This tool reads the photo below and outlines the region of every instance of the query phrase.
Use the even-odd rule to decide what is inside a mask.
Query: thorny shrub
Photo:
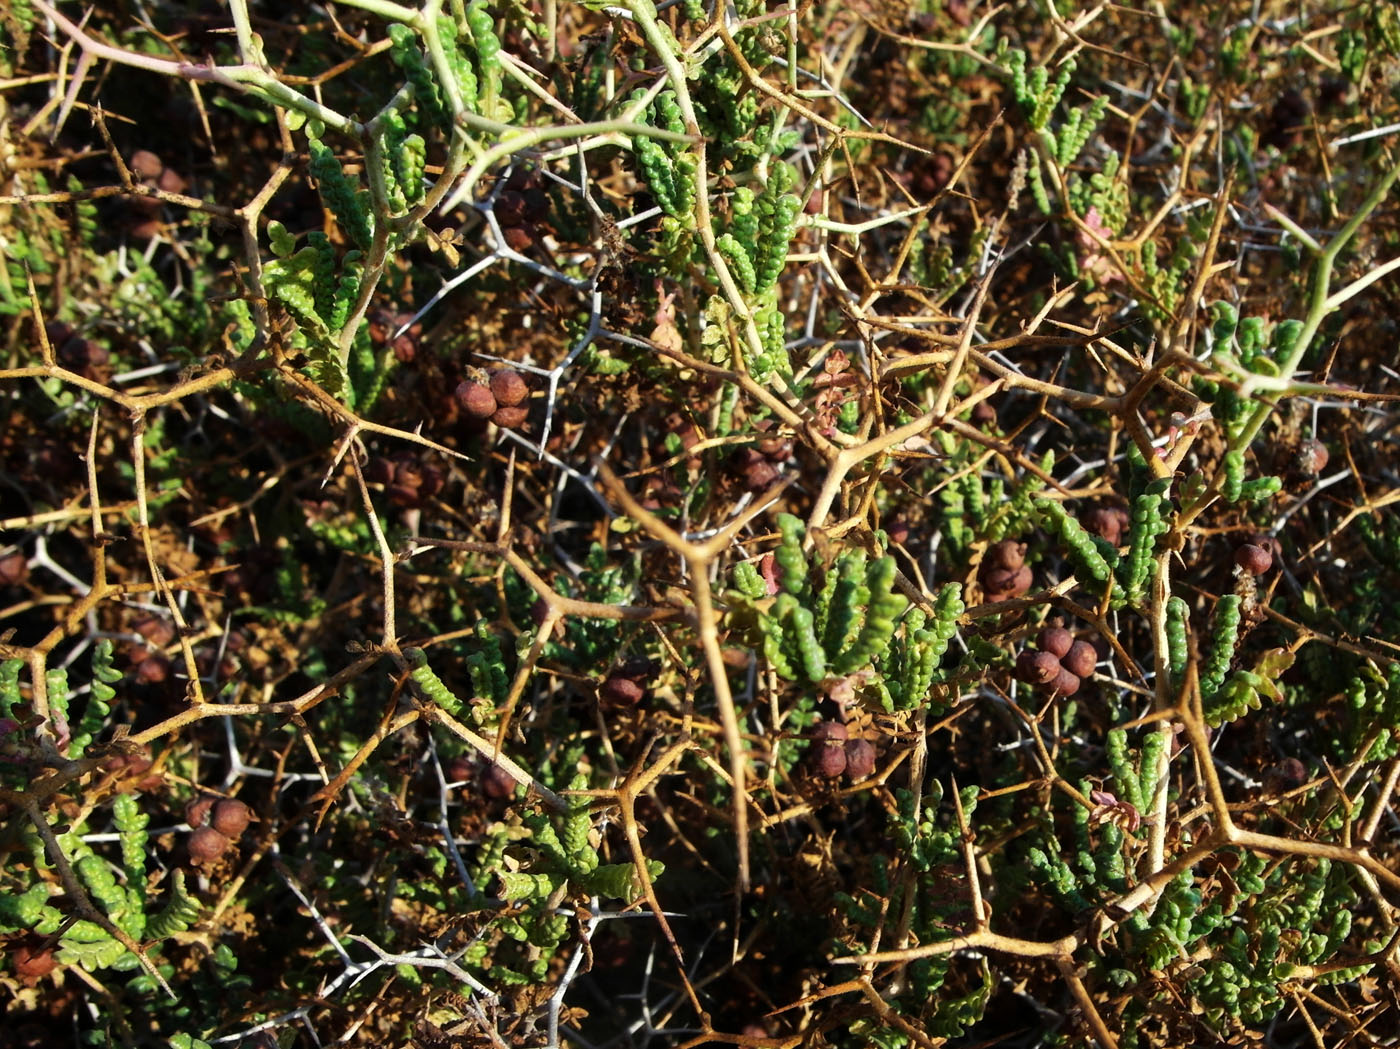
[[[1395,516],[1400,20],[1384,0],[1337,5],[895,2],[878,4],[340,0],[322,5],[11,1],[0,15],[0,315],[4,320],[0,685],[0,982],[7,1012],[0,1044],[364,1045],[1371,1045],[1399,1023],[1395,787],[1400,775],[1400,517]]]

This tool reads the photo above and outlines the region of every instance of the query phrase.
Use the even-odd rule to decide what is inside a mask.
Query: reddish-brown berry
[[[812,748],[810,760],[816,773],[823,778],[832,779],[839,777],[845,771],[847,763],[847,756],[843,745],[835,743],[823,743]]]
[[[761,458],[744,466],[743,474],[745,487],[751,492],[759,493],[766,490],[776,483],[779,477],[777,468],[767,460]]]
[[[1067,630],[1061,627],[1046,627],[1037,634],[1036,646],[1043,652],[1051,653],[1058,659],[1064,657],[1074,643],[1073,635]]]
[[[519,254],[524,254],[535,243],[535,237],[529,226],[521,225],[503,229],[502,234],[507,247]]]
[[[139,178],[153,180],[158,178],[164,170],[165,166],[159,156],[148,150],[135,151],[131,156],[128,165],[133,174]]]
[[[1327,466],[1329,455],[1326,446],[1313,437],[1303,441],[1299,448],[1296,459],[1298,471],[1308,477],[1315,477]]]
[[[511,407],[521,404],[529,395],[529,388],[521,374],[513,369],[506,369],[493,373],[490,379],[490,390],[498,405]]]
[[[1130,526],[1129,516],[1123,509],[1116,507],[1096,507],[1086,512],[1080,519],[1081,523],[1086,530],[1103,538],[1111,545],[1116,547],[1120,545],[1123,534]]]
[[[196,865],[211,864],[223,855],[231,843],[229,838],[211,826],[203,826],[193,830],[188,843],[188,849],[191,862]]]
[[[513,797],[518,783],[513,776],[499,765],[493,763],[484,768],[481,775],[481,791],[488,798],[498,800],[505,800]]]
[[[1060,695],[1069,696],[1077,692],[1082,682],[1079,677],[1067,670],[1062,669],[1050,686],[1050,691]]]
[[[844,747],[845,759],[845,774],[852,780],[861,780],[873,774],[876,763],[875,747],[869,741],[862,739],[853,739],[846,742]]]
[[[1024,650],[1017,657],[1015,674],[1018,679],[1029,684],[1038,685],[1050,683],[1056,679],[1062,668],[1059,660],[1052,652]]]
[[[15,976],[28,987],[34,986],[58,966],[51,949],[43,949],[25,942],[21,942],[11,950],[11,960]]]
[[[491,417],[491,422],[503,428],[511,429],[518,428],[524,424],[528,417],[528,406],[522,405],[499,408]]]
[[[169,659],[161,655],[152,655],[140,661],[134,668],[133,675],[136,682],[142,685],[155,685],[164,683],[168,680],[172,671],[172,665]]]
[[[230,839],[236,839],[246,830],[251,819],[251,811],[246,804],[235,799],[222,799],[213,806],[210,822],[210,826]]]
[[[473,419],[484,420],[489,418],[497,411],[498,405],[491,391],[485,385],[465,380],[456,387],[455,396],[464,413]]]
[[[0,586],[18,586],[26,582],[29,573],[27,557],[20,551],[15,551],[0,557]]]
[[[1097,654],[1092,644],[1082,641],[1075,641],[1061,662],[1064,668],[1080,679],[1092,677],[1097,661]]]
[[[598,690],[599,698],[606,703],[618,706],[634,706],[642,700],[645,694],[645,687],[638,681],[615,670],[603,681]]]
[[[157,182],[158,188],[168,193],[181,194],[188,188],[187,180],[172,169],[167,168],[161,172]]]
[[[209,796],[201,796],[187,803],[185,810],[186,822],[193,828],[201,827],[207,823],[215,803],[217,799]]]
[[[845,724],[837,721],[822,721],[813,727],[810,736],[813,741],[818,743],[845,742],[849,737],[849,730]]]
[[[986,571],[979,571],[979,581],[983,586],[986,600],[993,603],[1012,599],[1026,593],[1032,586],[1033,578],[1030,566],[1023,565],[1016,569],[993,569]]]
[[[1025,544],[1010,540],[1004,540],[991,545],[983,559],[983,565],[990,565],[995,568],[1016,570],[1020,568],[1024,562],[1026,548]]]
[[[1234,562],[1241,570],[1252,575],[1261,575],[1269,571],[1273,563],[1273,556],[1267,548],[1251,543],[1245,543],[1238,547],[1234,554]]]
[[[998,419],[996,407],[988,400],[983,400],[974,405],[971,412],[971,420],[975,426],[984,426],[995,424]]]

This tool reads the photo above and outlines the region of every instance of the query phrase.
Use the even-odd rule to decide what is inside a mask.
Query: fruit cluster
[[[487,420],[501,427],[516,428],[524,423],[528,415],[528,408],[525,402],[529,395],[529,387],[520,373],[512,369],[503,369],[493,373],[486,384],[469,380],[461,382],[456,389],[455,396],[463,411],[471,418],[481,421]]]
[[[816,725],[810,735],[814,745],[809,754],[815,771],[822,778],[834,779],[844,774],[853,781],[865,779],[874,772],[876,755],[874,745],[862,738],[851,738],[846,724],[836,721],[823,721]]]
[[[1013,540],[1004,540],[991,544],[982,560],[978,572],[978,580],[984,592],[985,600],[990,603],[1005,601],[1026,593],[1032,585],[1032,571],[1025,563],[1026,545]]]
[[[186,808],[186,820],[193,829],[188,844],[190,861],[196,866],[211,865],[226,852],[228,848],[247,828],[253,816],[247,804],[235,799],[218,799],[202,795],[191,802]]]
[[[1085,641],[1075,640],[1072,634],[1062,627],[1045,627],[1036,637],[1036,650],[1026,649],[1017,658],[1015,672],[1019,680],[1054,694],[1069,696],[1077,692],[1083,679],[1092,676],[1098,657],[1093,645]]]

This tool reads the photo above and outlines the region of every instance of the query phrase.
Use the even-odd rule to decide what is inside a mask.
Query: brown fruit
[[[52,951],[22,942],[11,951],[11,959],[14,973],[25,986],[33,987],[45,976],[52,972],[58,966]]]
[[[174,194],[182,194],[189,186],[185,179],[172,169],[167,168],[160,174],[157,184],[162,191]]]
[[[1047,684],[1055,680],[1062,668],[1059,660],[1052,652],[1024,650],[1017,657],[1015,675],[1021,681],[1034,685]]]
[[[0,557],[0,586],[15,586],[22,585],[28,578],[28,564],[27,559],[21,551],[15,551]]]
[[[224,854],[231,843],[229,838],[212,827],[204,826],[193,831],[188,842],[188,849],[191,862],[197,865],[211,864]]]
[[[498,405],[491,391],[485,386],[475,382],[465,381],[456,386],[455,396],[464,413],[472,418],[480,420],[488,419],[497,411]]]
[[[511,429],[518,428],[524,424],[528,417],[528,408],[524,405],[501,407],[491,416],[491,421],[499,427]]]
[[[748,464],[744,469],[743,474],[745,487],[751,492],[759,493],[766,490],[776,483],[779,477],[778,471],[772,463],[765,460],[761,460]]]
[[[176,632],[173,624],[166,619],[156,616],[146,616],[136,621],[133,625],[133,630],[143,638],[151,647],[162,648],[175,640]]]
[[[445,762],[443,766],[443,775],[447,783],[464,783],[470,778],[474,770],[474,766],[470,759],[463,756],[457,756]]]
[[[791,457],[794,445],[792,439],[779,436],[766,436],[758,441],[756,446],[759,453],[772,462],[780,464],[785,462]],[[755,428],[766,433],[774,430],[775,426],[772,420],[765,419],[755,423]]]
[[[490,390],[498,405],[512,407],[520,404],[529,397],[529,388],[521,374],[513,369],[506,369],[493,373],[490,379]]]
[[[129,160],[128,165],[133,174],[142,179],[157,179],[164,170],[165,166],[159,156],[150,151],[142,149],[133,153]]]
[[[979,571],[979,581],[983,587],[987,601],[993,603],[1011,599],[1027,592],[1031,587],[1033,580],[1031,568],[1026,564],[1017,569],[993,569],[989,571]]]
[[[1123,532],[1130,527],[1130,520],[1126,511],[1117,507],[1096,507],[1086,512],[1079,520],[1085,529],[1099,536],[1115,547],[1120,546]]]
[[[497,800],[505,800],[513,797],[517,784],[516,779],[502,767],[494,763],[484,768],[481,775],[481,790],[486,797]]]
[[[861,780],[873,774],[876,763],[876,749],[869,741],[862,739],[852,739],[845,744],[845,773],[851,780]]]
[[[1074,642],[1072,634],[1067,630],[1061,627],[1047,627],[1038,632],[1036,644],[1040,651],[1053,654],[1057,659],[1062,658],[1069,652]]]
[[[198,828],[207,823],[215,803],[217,799],[209,796],[201,796],[187,803],[185,810],[186,821],[193,828]]]
[[[1273,557],[1269,550],[1261,546],[1250,543],[1245,543],[1238,547],[1234,554],[1234,563],[1245,572],[1254,575],[1261,575],[1269,571],[1273,563]]]
[[[500,225],[505,229],[517,226],[525,220],[526,203],[523,195],[515,190],[508,189],[501,192],[497,197],[493,205],[492,209]]]
[[[845,724],[837,721],[823,721],[814,726],[811,732],[811,738],[814,742],[821,743],[844,742],[849,738],[849,730]]]
[[[503,238],[507,247],[519,254],[524,254],[535,243],[535,237],[528,226],[521,225],[503,229]]]
[[[989,565],[995,568],[1016,570],[1024,564],[1026,545],[1012,540],[1004,540],[993,544],[988,550],[982,561],[983,566]]]
[[[154,685],[161,684],[168,680],[172,670],[172,665],[169,659],[161,655],[152,655],[140,661],[134,668],[134,680],[140,685]]]
[[[221,799],[213,807],[210,824],[213,829],[231,839],[237,839],[248,827],[251,817],[251,811],[245,803],[234,799]]]
[[[1296,460],[1299,473],[1309,477],[1316,477],[1326,466],[1329,459],[1329,454],[1326,447],[1318,440],[1311,438],[1303,441],[1299,448]]]
[[[636,680],[615,670],[603,682],[599,688],[599,698],[607,703],[618,706],[633,706],[641,701],[645,693],[645,687]]]
[[[1082,641],[1075,641],[1062,660],[1062,666],[1072,674],[1081,679],[1091,677],[1097,662],[1097,654],[1092,644]]]
[[[1067,670],[1062,669],[1051,685],[1049,690],[1057,694],[1067,696],[1072,695],[1078,691],[1081,681],[1079,677]]]
[[[845,771],[847,763],[847,757],[844,746],[833,743],[824,743],[812,748],[810,761],[817,775],[829,779],[837,778]]]

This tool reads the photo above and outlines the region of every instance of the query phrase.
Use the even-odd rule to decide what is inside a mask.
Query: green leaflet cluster
[[[493,938],[481,937],[465,955],[467,963],[486,970],[488,977],[505,984],[533,984],[545,979],[553,958],[570,931],[573,907],[594,896],[631,903],[642,896],[642,882],[633,863],[603,864],[592,835],[592,820],[586,799],[561,817],[532,812],[522,817],[528,836],[516,843],[514,861],[507,868],[508,842],[505,833],[493,837],[486,855],[473,873],[480,885],[491,873],[497,877],[499,900],[509,908],[490,922],[497,935]],[[501,940],[515,941],[526,948],[527,960],[518,968],[499,959]],[[647,873],[653,881],[665,871],[662,862],[648,860]],[[574,791],[588,787],[587,775],[578,773],[568,787]]]
[[[1281,371],[1277,361],[1287,359],[1292,353],[1304,326],[1301,321],[1290,319],[1271,325],[1263,318],[1251,316],[1240,318],[1237,309],[1230,303],[1218,300],[1207,308],[1212,317],[1211,334],[1212,361],[1223,371],[1236,375],[1248,373],[1270,377],[1280,377]]]
[[[910,608],[894,641],[875,661],[877,673],[874,684],[882,705],[887,712],[910,710],[924,705],[934,684],[946,680],[950,673],[940,665],[951,641],[957,631],[957,621],[966,608],[959,583],[947,583],[940,591],[934,603],[934,612],[931,618],[919,607]],[[940,702],[937,707],[930,707],[930,713],[939,714],[946,704]]]
[[[938,467],[924,482],[932,492],[929,507],[934,514],[931,524],[941,538],[941,549],[958,562],[964,562],[972,549],[984,538],[990,543],[1021,536],[1033,526],[1035,519],[1034,497],[1041,484],[1037,475],[1027,471],[1008,488],[1002,476],[988,476],[977,466],[977,447],[940,429],[930,435],[941,456]],[[1047,452],[1038,464],[1048,474],[1054,466],[1054,452]]]
[[[1068,169],[1075,161],[1107,111],[1107,96],[1098,96],[1086,107],[1072,107],[1057,129],[1050,128],[1050,118],[1061,101],[1075,70],[1074,60],[1063,62],[1052,82],[1047,68],[1039,66],[1027,72],[1027,54],[1021,49],[1009,49],[1001,55],[1004,70],[1009,75],[1013,94],[1036,138],[1038,148],[1029,152],[1028,181],[1037,205],[1045,215],[1052,214],[1053,210],[1042,172],[1042,156],[1061,171]]]
[[[420,115],[430,125],[444,131],[451,131],[451,114],[437,82],[437,78],[418,40],[417,34],[407,25],[396,23],[389,26],[387,32],[391,42],[390,55],[413,90],[413,97]],[[463,87],[459,84],[459,98]]]
[[[790,166],[775,161],[758,195],[747,187],[740,187],[731,194],[728,220],[722,232],[718,230],[715,244],[752,311],[762,345],[762,354],[745,360],[749,371],[758,381],[766,381],[776,374],[790,379],[793,370],[785,346],[784,315],[778,304],[777,282],[782,272],[801,207],[800,199],[790,191],[798,177]],[[720,296],[713,296],[705,312],[709,323],[701,342],[713,350],[722,347],[728,306]]]
[[[494,727],[497,723],[498,711],[509,696],[510,677],[499,640],[484,620],[477,623],[475,641],[464,660],[472,697],[469,713],[471,721],[478,727]],[[428,663],[426,653],[420,648],[404,649],[403,655],[410,668],[410,678],[424,697],[456,717],[462,712],[463,702],[459,696],[448,688]]]
[[[1276,865],[1265,878],[1266,860],[1245,854],[1232,875],[1241,897],[1230,911],[1241,916],[1208,940],[1211,950],[1187,985],[1204,1006],[1204,1018],[1221,1033],[1240,1021],[1255,1027],[1263,1025],[1286,1002],[1280,987],[1300,965],[1326,965],[1346,949],[1352,926],[1352,914],[1360,900],[1350,883],[1351,871],[1323,859],[1300,874],[1294,865]],[[1358,979],[1373,967],[1369,960],[1319,975],[1321,982],[1343,982]],[[1379,951],[1379,942],[1360,945],[1367,954]]]
[[[1224,711],[1216,706],[1214,702],[1224,683],[1238,643],[1241,620],[1242,600],[1237,594],[1223,595],[1217,603],[1211,630],[1211,643],[1199,669],[1199,684],[1207,720],[1210,724],[1219,724],[1224,718]]]
[[[1364,761],[1388,760],[1400,753],[1400,664],[1389,664],[1384,674],[1368,663],[1359,668],[1344,691],[1352,714],[1350,733],[1351,751]],[[1359,753],[1368,737],[1379,729],[1380,733],[1364,756]]]
[[[1034,507],[1040,524],[1054,538],[1073,568],[1079,581],[1094,594],[1103,595],[1110,583],[1114,584],[1111,600],[1112,607],[1143,608],[1148,598],[1149,585],[1153,576],[1158,539],[1170,530],[1169,515],[1172,505],[1169,495],[1170,478],[1151,481],[1131,500],[1127,552],[1124,556],[1108,541],[1089,532],[1061,503],[1045,498],[1034,499]]]
[[[913,883],[909,929],[920,943],[936,943],[955,936],[966,919],[969,898],[960,833],[949,812],[939,817],[943,801],[943,786],[936,779],[930,783],[920,819],[914,816],[915,797],[908,790],[897,790],[898,818],[893,825],[895,859],[878,853],[872,856],[868,883],[857,896],[837,891],[834,898],[858,941],[886,943],[894,935],[902,913],[898,902],[904,883],[890,867],[906,864]],[[889,1006],[925,1033],[942,1038],[956,1037],[982,1018],[994,984],[985,961],[972,989],[958,995],[944,985],[952,966],[951,955],[916,960],[907,967],[907,982],[901,992],[887,999]],[[897,1047],[909,1044],[906,1034],[871,1021],[852,1031],[868,1044]],[[958,792],[964,816],[969,819],[978,805],[978,786],[966,786]]]
[[[189,929],[202,912],[198,901],[187,892],[181,870],[172,874],[170,895],[161,909],[153,914],[148,913],[146,858],[148,817],[140,812],[134,796],[120,795],[113,801],[113,815],[123,858],[119,869],[94,852],[81,838],[87,829],[80,822],[56,839],[91,900],[116,926],[134,940],[148,945]],[[39,872],[51,870],[42,842],[31,830],[28,840],[32,862],[23,872],[32,880],[26,887],[7,885],[0,891],[0,934],[30,931],[46,937],[64,929],[58,940],[57,960],[64,965],[78,965],[88,971],[109,968],[119,971],[137,970],[141,961],[98,923],[84,919],[66,923],[66,914],[49,902],[54,887]]]
[[[697,160],[684,142],[660,141],[640,134],[632,139],[632,147],[641,174],[657,203],[670,221],[662,224],[663,241],[675,241],[682,230],[693,229],[697,187],[696,182]],[[678,134],[685,134],[685,124],[674,90],[660,91],[647,110],[648,124]],[[645,92],[640,89],[632,95],[633,100],[639,100]]]
[[[111,711],[111,703],[116,694],[112,685],[121,680],[122,674],[113,665],[113,641],[105,637],[94,646],[91,663],[93,676],[88,703],[81,719],[74,729],[68,751],[70,758],[82,757],[86,749],[105,725]]]
[[[737,171],[746,171],[766,153],[781,152],[795,144],[796,136],[779,134],[782,118],[780,112],[773,110],[771,121],[765,119],[760,106],[761,94],[747,88],[747,78],[734,57],[725,49],[709,57],[699,69],[691,87],[699,129],[707,141],[715,171],[723,164]],[[732,36],[749,65],[757,72],[766,68],[774,58],[767,48],[771,36],[762,25],[746,24],[741,20],[758,19],[768,12],[764,0],[739,0],[733,6],[740,19]]]
[[[275,258],[264,264],[263,278],[270,295],[284,306],[294,322],[290,345],[307,353],[310,377],[328,393],[354,403],[354,392],[337,342],[359,290],[361,252],[352,249],[337,262],[335,250],[323,232],[308,233],[305,246],[297,250],[294,238],[278,222],[269,223],[269,237]],[[356,335],[367,341],[367,334]]]
[[[1033,502],[1041,526],[1056,539],[1079,579],[1089,590],[1102,594],[1113,575],[1114,569],[1120,560],[1117,551],[1102,538],[1090,534],[1061,503],[1040,497]]]
[[[1135,607],[1141,606],[1147,597],[1147,590],[1155,565],[1154,556],[1157,538],[1171,530],[1167,515],[1171,508],[1169,493],[1171,478],[1162,478],[1148,484],[1143,492],[1133,499],[1130,512],[1129,552],[1117,567],[1118,589],[1114,595],[1122,602]]]
[[[812,565],[802,548],[805,529],[800,519],[788,514],[779,514],[777,521],[782,540],[772,557],[779,593],[768,603],[768,584],[751,564],[743,563],[735,568],[731,614],[754,622],[766,658],[782,678],[816,683],[861,671],[886,654],[908,602],[892,590],[896,571],[893,556],[870,559],[862,549],[843,548],[825,568]],[[906,656],[911,662],[920,658],[917,638]],[[910,668],[910,681],[918,681],[918,671]],[[937,646],[932,637],[922,643]]]

